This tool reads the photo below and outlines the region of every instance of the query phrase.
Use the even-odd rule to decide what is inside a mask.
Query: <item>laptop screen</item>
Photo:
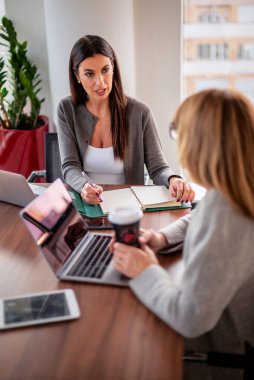
[[[86,224],[77,211],[68,192],[60,179],[51,184],[43,194],[36,198],[21,211],[21,216],[35,241],[42,250],[49,264],[56,273],[66,260],[86,234],[88,230]]]

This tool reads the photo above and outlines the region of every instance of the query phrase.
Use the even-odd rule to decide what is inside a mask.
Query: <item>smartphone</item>
[[[38,293],[28,294],[0,299],[0,329],[7,329],[27,326],[47,323],[64,321],[78,318],[80,315],[79,307],[73,289],[64,289],[66,290],[53,291]]]
[[[86,224],[88,229],[91,230],[96,229],[94,230],[107,229],[112,229],[113,227],[111,223],[109,222],[107,217],[101,217],[93,218],[89,218],[83,215],[82,216],[82,217]]]

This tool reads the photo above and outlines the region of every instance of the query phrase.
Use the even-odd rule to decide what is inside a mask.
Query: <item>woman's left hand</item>
[[[172,196],[176,198],[179,202],[183,203],[184,202],[188,202],[192,203],[193,202],[195,197],[195,193],[192,189],[189,183],[185,180],[181,178],[176,177],[172,177],[170,180],[169,185],[169,190]]]
[[[114,262],[114,268],[123,274],[130,278],[135,278],[147,268],[154,264],[158,264],[158,261],[154,253],[146,244],[142,244],[140,249],[135,247],[116,242],[113,244]]]

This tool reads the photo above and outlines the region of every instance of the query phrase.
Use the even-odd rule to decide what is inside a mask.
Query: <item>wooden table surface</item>
[[[19,216],[21,208],[0,202],[0,297],[4,297],[34,292],[71,288],[75,291],[80,306],[81,316],[78,320],[10,330],[0,332],[0,380],[8,380],[59,380],[83,379],[92,380],[181,380],[182,369],[181,358],[183,346],[182,338],[143,306],[128,288],[71,282],[59,281],[52,272],[25,227]],[[172,222],[189,211],[186,210],[155,212],[145,214],[141,226],[145,228],[158,228]],[[179,264],[179,256],[163,258],[163,265],[170,265],[173,271]]]

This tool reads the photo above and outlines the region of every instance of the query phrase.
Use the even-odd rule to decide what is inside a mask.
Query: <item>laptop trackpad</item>
[[[104,280],[105,282],[105,283],[122,285],[123,286],[129,286],[129,278],[120,273],[113,268],[113,262],[111,261],[103,275],[102,280],[104,284]]]

